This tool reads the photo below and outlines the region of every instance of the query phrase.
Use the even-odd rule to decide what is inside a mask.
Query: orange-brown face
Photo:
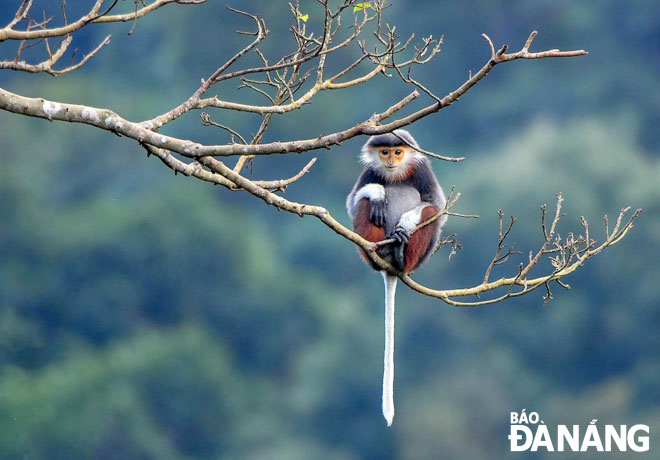
[[[409,147],[405,146],[397,146],[395,147],[377,147],[378,154],[379,158],[383,164],[383,166],[389,170],[395,170],[401,165],[405,158],[408,152]]]

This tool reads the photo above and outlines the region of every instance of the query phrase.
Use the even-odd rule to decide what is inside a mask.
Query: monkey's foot
[[[387,234],[387,239],[392,238],[396,239],[398,243],[403,244],[401,245],[408,243],[408,242],[410,238],[410,234],[402,227],[395,227],[393,231],[388,235]]]

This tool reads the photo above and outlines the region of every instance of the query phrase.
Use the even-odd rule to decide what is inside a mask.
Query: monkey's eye
[[[384,156],[388,155],[389,151],[388,153],[388,150],[383,150],[379,153],[382,153],[380,154]]]
[[[398,148],[395,152],[396,157],[397,156],[400,156],[402,154],[402,150],[398,150]]]

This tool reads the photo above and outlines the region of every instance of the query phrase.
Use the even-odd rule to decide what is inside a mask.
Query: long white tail
[[[384,363],[383,385],[382,396],[382,411],[388,426],[391,426],[393,420],[394,414],[393,385],[394,381],[394,327],[395,305],[395,296],[397,281],[397,277],[382,271],[383,275],[385,288],[385,340]]]

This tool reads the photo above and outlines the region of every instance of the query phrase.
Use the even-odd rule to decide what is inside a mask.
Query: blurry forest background
[[[487,61],[490,51],[481,33],[518,51],[533,28],[540,30],[532,49],[586,49],[591,54],[580,58],[521,61],[501,65],[455,105],[410,127],[422,146],[444,155],[468,157],[463,163],[433,162],[441,183],[462,193],[456,212],[480,214],[478,221],[451,218],[445,228],[465,246],[450,261],[445,247],[415,277],[436,289],[478,284],[497,244],[497,209],[518,219],[512,238],[525,255],[541,243],[539,205],[553,207],[557,191],[566,197],[559,233],[578,232],[580,214],[589,220],[594,238],[603,241],[602,215],[615,216],[624,205],[646,209],[629,236],[567,279],[573,290],[554,289],[555,299],[543,307],[542,291],[501,304],[471,309],[454,308],[400,286],[397,298],[396,419],[388,430],[379,411],[383,344],[382,278],[361,263],[354,247],[315,220],[277,212],[251,197],[174,174],[132,142],[92,128],[0,113],[0,459],[142,458],[147,459],[481,459],[509,458],[509,412],[538,411],[546,424],[648,424],[651,429],[651,452],[615,454],[615,458],[657,458],[660,427],[660,270],[658,246],[660,239],[660,128],[660,7],[653,1],[394,1],[385,18],[403,36],[446,35],[441,53],[414,76],[441,96],[454,89]],[[111,108],[132,121],[153,117],[186,99],[210,73],[251,39],[230,32],[253,27],[249,20],[226,11],[225,3],[264,16],[272,33],[260,48],[272,59],[291,48],[289,5],[286,1],[211,1],[199,6],[168,6],[132,24],[94,25],[75,35],[74,44],[84,54],[111,32],[113,42],[81,70],[58,78],[3,71],[0,86],[27,96]],[[412,90],[395,78],[378,77],[366,85],[318,96],[301,110],[275,119],[264,141],[305,138],[345,127],[385,108]],[[285,177],[299,170],[313,155],[319,158],[311,173],[286,190],[287,198],[323,205],[348,224],[342,203],[361,169],[356,157],[364,137],[325,151],[254,161],[253,178]],[[201,126],[197,111],[164,131],[209,143],[228,142],[226,132]],[[246,134],[257,131],[259,116],[227,112],[215,118]],[[318,28],[323,14],[316,1],[302,0],[301,9]],[[7,24],[21,1],[0,1],[0,22]],[[232,101],[244,96],[232,85],[210,90]],[[66,2],[70,19],[92,2]],[[329,60],[329,68],[349,63],[360,51],[353,47],[342,62]],[[1,58],[13,58],[14,48],[4,43]],[[547,452],[534,458],[568,458]],[[517,260],[500,275],[517,271]]]

